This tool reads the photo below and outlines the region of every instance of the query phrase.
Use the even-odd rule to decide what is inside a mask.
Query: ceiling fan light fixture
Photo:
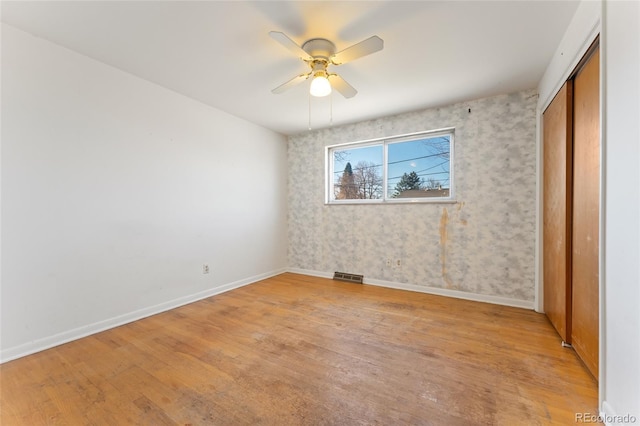
[[[326,72],[320,71],[315,73],[312,81],[310,87],[310,95],[317,97],[322,97],[326,96],[330,94],[332,90],[331,85],[327,77]]]

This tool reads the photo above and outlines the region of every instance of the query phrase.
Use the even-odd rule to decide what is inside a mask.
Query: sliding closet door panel
[[[574,170],[572,252],[572,343],[576,351],[596,378],[598,377],[599,327],[599,232],[600,144],[599,50],[596,50],[574,79],[574,109],[573,166]]]
[[[571,213],[571,176],[572,158],[571,154],[572,134],[572,81],[567,81],[543,114],[543,195],[543,253],[544,311],[564,341],[571,342],[571,269],[570,264],[571,246],[570,227]]]

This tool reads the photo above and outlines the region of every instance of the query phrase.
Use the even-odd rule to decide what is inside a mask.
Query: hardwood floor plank
[[[277,425],[358,425],[419,424],[424,425],[573,424],[576,413],[597,413],[597,384],[571,349],[564,348],[546,317],[533,311],[287,273],[5,364],[0,367],[0,423],[10,425],[82,424]]]

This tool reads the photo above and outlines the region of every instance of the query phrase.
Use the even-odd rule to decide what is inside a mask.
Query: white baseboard
[[[603,423],[607,426],[628,425],[637,424],[639,419],[638,417],[638,413],[633,414],[625,413],[626,414],[616,413],[615,411],[607,401],[603,401],[601,411],[597,420]]]
[[[616,415],[613,409],[607,401],[603,401],[601,410],[599,414],[602,419],[611,418]],[[612,425],[612,423],[608,423],[604,421],[603,422],[605,425],[610,426]]]
[[[137,310],[132,312],[60,333],[0,351],[0,364],[38,352],[91,335],[135,321],[219,294],[286,272],[286,267],[273,271],[249,277],[193,294],[185,296],[153,306]]]
[[[333,277],[333,273],[311,270],[295,268],[290,268],[286,271],[289,272],[304,275],[319,277],[324,278],[331,278]]]
[[[480,302],[496,304],[534,310],[534,301],[515,299],[498,296],[478,294],[455,290],[401,283],[396,282],[364,278],[364,284],[404,290],[444,296]],[[294,268],[289,268],[288,272],[325,278],[332,278],[334,273]]]

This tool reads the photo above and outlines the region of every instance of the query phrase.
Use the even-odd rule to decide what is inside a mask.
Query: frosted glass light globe
[[[317,97],[322,97],[326,96],[330,94],[332,89],[329,81],[326,76],[319,73],[319,74],[314,77],[311,83],[310,90],[310,95]]]

